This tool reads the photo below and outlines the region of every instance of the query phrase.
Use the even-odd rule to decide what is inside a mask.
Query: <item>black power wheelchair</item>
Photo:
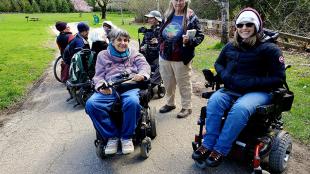
[[[66,86],[70,96],[71,97],[66,100],[68,101],[72,99],[76,100],[77,103],[74,106],[80,105],[85,106],[85,104],[87,100],[94,92],[94,86],[92,82],[92,79],[95,73],[95,63],[96,61],[94,56],[95,52],[94,52],[89,49],[83,49],[79,48],[80,51],[76,52],[71,61],[69,73],[69,78],[66,82]]]
[[[253,168],[253,173],[255,174],[270,173],[260,167],[265,165],[271,172],[280,173],[285,170],[292,150],[292,141],[289,133],[283,130],[283,123],[281,120],[282,116],[282,112],[290,110],[294,99],[294,94],[289,89],[285,81],[285,87],[276,89],[271,92],[273,96],[272,104],[259,106],[256,109],[256,113],[252,115],[247,125],[237,138],[228,157],[234,159],[246,162],[248,164]],[[221,87],[221,80],[219,76],[215,76],[211,70],[205,69],[203,73],[207,82],[205,83],[206,88],[211,88],[211,90],[202,94],[202,98],[209,99],[213,92]],[[206,115],[206,106],[201,108],[201,113],[197,123],[199,126],[199,134],[195,134],[195,139],[192,143],[193,150],[195,151],[201,146],[203,138]],[[206,161],[195,161],[195,164],[200,168],[206,168]],[[224,124],[225,119],[225,115],[222,119]]]
[[[133,137],[133,141],[134,145],[140,145],[140,153],[141,157],[145,158],[145,159],[149,157],[151,148],[152,148],[151,144],[151,140],[157,136],[156,127],[155,113],[155,109],[149,107],[150,95],[149,90],[150,82],[148,81],[137,82],[129,81],[133,78],[127,73],[123,73],[117,79],[112,82],[102,86],[100,88],[110,87],[117,91],[118,100],[114,103],[110,112],[111,118],[114,123],[115,123],[116,127],[120,128],[122,121],[122,108],[119,94],[126,91],[130,89],[138,88],[140,89],[139,94],[140,104],[142,107],[139,120]],[[108,139],[100,135],[100,134],[96,129],[96,139],[94,142],[96,149],[96,153],[99,158],[103,159],[109,156],[105,154],[105,149]]]
[[[160,27],[156,28],[155,32],[151,29],[148,29],[144,27],[140,27],[138,30],[138,34],[139,52],[144,55],[147,61],[151,67],[151,75],[150,79],[151,83],[150,90],[151,97],[153,98],[154,94],[154,91],[157,93],[158,98],[162,98],[165,96],[166,92],[164,85],[163,87],[163,83],[159,70],[159,54],[158,56],[159,49],[158,51],[159,46],[158,43],[153,44],[151,43],[151,39],[156,37],[158,34],[156,31],[160,29],[158,28]],[[140,38],[140,33],[144,36],[143,40],[144,38],[145,46],[140,44],[142,44]],[[157,91],[153,90],[155,89],[153,88],[157,87]],[[142,46],[144,46],[144,50],[142,50]]]

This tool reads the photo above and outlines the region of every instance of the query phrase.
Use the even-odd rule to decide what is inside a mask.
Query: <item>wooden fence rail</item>
[[[310,38],[296,35],[282,32],[277,32],[279,33],[278,44],[286,48],[290,48],[297,49],[297,50],[310,52]],[[212,31],[218,34],[222,33],[221,32],[221,21],[216,20],[200,19],[201,24],[202,24],[205,31]],[[231,22],[229,22],[230,30],[229,32],[229,36],[232,37],[235,29],[234,24]],[[265,30],[271,31],[273,30],[266,29]]]

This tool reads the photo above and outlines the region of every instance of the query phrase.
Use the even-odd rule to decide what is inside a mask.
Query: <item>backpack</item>
[[[84,49],[74,54],[71,60],[71,62],[69,72],[69,81],[73,84],[78,84],[87,82],[87,81],[92,79],[95,74],[95,65],[94,52],[88,49]]]

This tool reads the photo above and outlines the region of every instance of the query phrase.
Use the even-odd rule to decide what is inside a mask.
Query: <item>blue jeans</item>
[[[204,137],[203,146],[211,150],[214,150],[226,156],[229,152],[231,148],[233,143],[237,138],[240,133],[246,125],[250,117],[255,111],[257,106],[271,103],[271,94],[264,92],[250,92],[240,96],[237,96],[222,88],[214,93],[208,101],[207,108],[206,129],[206,133]],[[223,126],[221,128],[222,118],[226,110],[227,112],[227,117]]]
[[[98,92],[95,93],[87,100],[85,108],[86,113],[88,114],[92,121],[94,126],[101,136],[107,138],[117,137],[125,139],[131,138],[135,131],[136,126],[140,116],[141,106],[139,100],[139,89],[133,89],[120,94],[121,99],[123,115],[123,119],[122,126],[120,130],[116,127],[114,122],[111,119],[109,113],[115,100],[118,98],[115,91],[110,95],[106,95]]]

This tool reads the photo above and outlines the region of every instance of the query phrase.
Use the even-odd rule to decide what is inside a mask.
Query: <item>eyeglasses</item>
[[[239,28],[243,28],[244,25],[249,28],[253,26],[255,24],[251,23],[247,23],[245,24],[238,24],[236,25],[238,29]]]

